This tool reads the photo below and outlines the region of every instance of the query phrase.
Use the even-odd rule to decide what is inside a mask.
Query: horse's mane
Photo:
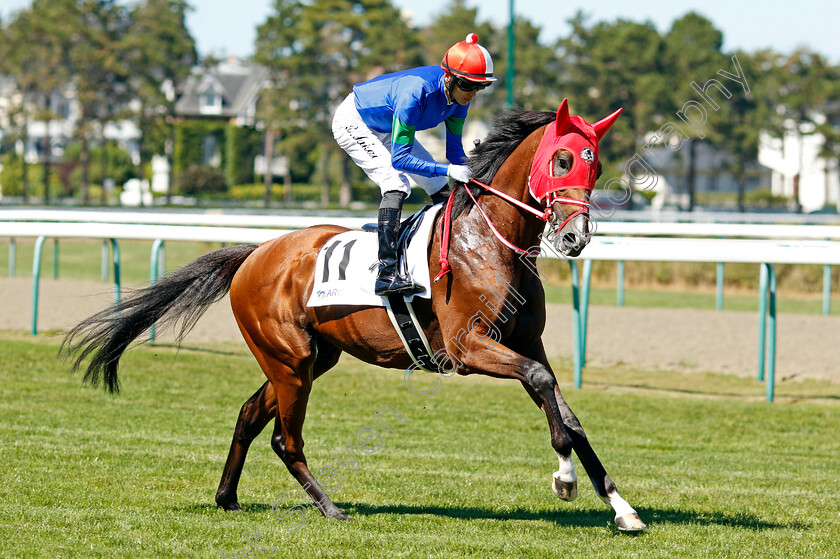
[[[501,114],[494,119],[493,127],[486,137],[471,151],[469,164],[476,180],[489,184],[500,167],[524,139],[528,137],[532,132],[556,119],[556,112],[550,111],[534,111],[515,109]],[[465,189],[459,188],[456,192],[453,204],[452,219],[454,219],[473,204]],[[478,197],[483,193],[483,189],[472,185],[471,190],[474,196]]]

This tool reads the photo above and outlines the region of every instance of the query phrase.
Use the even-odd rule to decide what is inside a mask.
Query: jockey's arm
[[[446,129],[446,157],[449,162],[458,165],[465,165],[469,162],[463,147],[462,135],[467,112],[468,106],[462,106],[451,116],[444,121]]]
[[[392,137],[391,163],[396,170],[415,174],[427,177],[442,176],[446,175],[448,165],[419,158],[411,153],[415,140],[416,127],[401,121],[397,113],[394,118],[391,139]]]

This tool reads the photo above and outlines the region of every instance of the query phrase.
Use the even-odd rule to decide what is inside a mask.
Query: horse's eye
[[[574,158],[571,152],[567,150],[559,150],[555,155],[552,162],[552,176],[556,177],[560,177],[564,176],[570,172],[573,166]]]

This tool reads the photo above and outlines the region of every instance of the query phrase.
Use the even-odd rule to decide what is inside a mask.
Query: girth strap
[[[430,372],[444,372],[443,368],[434,358],[432,350],[426,337],[418,322],[411,303],[405,300],[402,295],[388,295],[386,307],[389,317],[410,357],[416,366]]]

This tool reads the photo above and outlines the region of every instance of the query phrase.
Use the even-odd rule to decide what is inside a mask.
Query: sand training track
[[[757,313],[704,310],[641,309],[596,306],[590,307],[587,363],[596,366],[623,363],[645,369],[728,373],[743,376],[754,376],[757,371]],[[840,381],[840,316],[780,314],[778,318],[777,359],[776,368],[777,378],[812,378]],[[105,283],[41,279],[40,291],[39,331],[65,329],[113,301],[112,289]],[[0,314],[0,330],[29,330],[31,326],[32,298],[32,280],[27,278],[0,278],[0,296],[3,310]],[[186,341],[203,342],[242,342],[226,297],[207,311]],[[572,313],[569,305],[549,305],[545,341],[548,356],[572,358]],[[172,339],[163,334],[159,339]]]

